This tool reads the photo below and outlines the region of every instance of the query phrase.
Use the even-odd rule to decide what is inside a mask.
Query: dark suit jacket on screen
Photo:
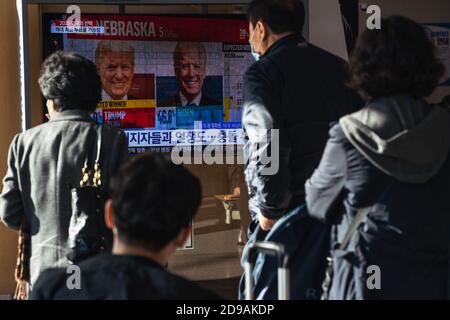
[[[172,97],[166,100],[164,100],[158,103],[159,108],[160,107],[169,107],[182,106],[182,104],[180,98],[178,94],[177,94]],[[223,103],[219,101],[209,97],[202,93],[202,97],[200,102],[200,106],[211,106],[222,105]]]

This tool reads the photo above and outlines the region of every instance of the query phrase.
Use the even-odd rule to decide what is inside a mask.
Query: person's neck
[[[117,255],[130,255],[143,257],[151,260],[163,266],[167,265],[170,256],[172,252],[171,246],[169,245],[159,251],[155,252],[156,251],[151,251],[147,249],[135,246],[129,245],[123,242],[116,238],[113,245],[112,254]]]
[[[267,45],[264,50],[263,55],[277,42],[282,39],[286,37],[294,34],[294,32],[285,32],[287,33],[282,33],[278,34],[270,33],[267,40]]]

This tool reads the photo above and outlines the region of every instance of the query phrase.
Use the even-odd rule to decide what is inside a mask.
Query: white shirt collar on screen
[[[109,96],[103,89],[102,92],[102,99],[103,101],[114,100],[111,96]],[[121,99],[124,100],[128,100],[128,95],[126,95]]]
[[[189,104],[189,100],[180,92],[179,91],[179,95],[182,107],[183,106],[187,106]],[[200,106],[200,102],[202,97],[202,93],[200,93],[193,101],[194,104],[198,106]]]

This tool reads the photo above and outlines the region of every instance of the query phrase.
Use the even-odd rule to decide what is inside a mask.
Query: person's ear
[[[108,199],[105,204],[105,222],[107,227],[112,230],[115,228],[114,215],[112,203],[112,199]]]
[[[101,75],[101,72],[103,68],[101,67],[103,67],[104,59],[106,57],[101,56],[99,60],[96,63],[96,69],[99,76]]]
[[[57,106],[53,99],[47,99],[46,105],[48,113],[46,113],[46,116],[49,121],[52,117],[58,110]]]
[[[178,64],[175,62],[174,61],[173,67],[175,78],[178,79],[179,77],[179,69],[180,69]]]
[[[186,242],[192,231],[192,224],[189,224],[186,228],[182,229],[178,236],[176,240],[176,246],[179,247],[183,247]]]
[[[265,41],[269,35],[269,30],[267,26],[263,21],[259,20],[257,23],[254,31],[258,32],[259,33],[258,37],[262,40],[260,41]]]

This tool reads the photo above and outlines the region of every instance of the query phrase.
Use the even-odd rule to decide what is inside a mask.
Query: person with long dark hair
[[[310,215],[332,225],[332,263],[329,270],[331,281],[328,299],[438,299],[449,298],[450,208],[450,159],[448,155],[450,144],[450,111],[441,105],[428,104],[425,99],[432,94],[444,72],[443,66],[437,59],[431,42],[424,27],[409,19],[397,15],[383,19],[379,30],[366,30],[360,37],[350,61],[351,80],[349,85],[358,90],[366,100],[365,108],[355,113],[344,117],[330,130],[330,136],[319,167],[305,185],[307,205]]]

